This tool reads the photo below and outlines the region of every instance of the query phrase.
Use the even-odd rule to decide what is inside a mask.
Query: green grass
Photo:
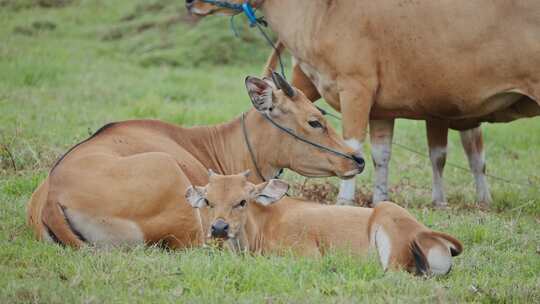
[[[484,126],[489,173],[527,186],[520,186],[490,179],[495,204],[488,210],[480,210],[474,203],[474,184],[469,173],[448,166],[445,173],[447,192],[452,209],[443,211],[429,209],[431,169],[427,158],[395,147],[391,165],[391,181],[395,201],[409,208],[427,226],[453,234],[463,241],[465,248],[449,276],[436,279],[417,278],[405,273],[383,273],[374,258],[363,261],[338,253],[316,260],[291,257],[234,256],[228,253],[202,249],[174,252],[153,248],[100,251],[89,249],[77,251],[35,241],[25,222],[25,206],[31,194],[59,154],[107,122],[132,118],[157,118],[184,125],[207,124],[229,120],[250,106],[243,85],[244,76],[259,74],[269,49],[254,32],[249,32],[239,17],[237,22],[242,29],[242,38],[233,38],[225,18],[210,18],[195,26],[184,20],[183,1],[64,1],[67,5],[57,8],[43,8],[36,4],[56,1],[0,1],[0,186],[0,303],[60,303],[205,302],[370,302],[518,302],[540,302],[540,228],[540,121],[536,118],[503,125]],[[396,127],[395,141],[425,153],[427,149],[423,122],[399,121]],[[451,132],[449,162],[467,166],[456,132]],[[362,192],[369,195],[373,170],[369,167],[359,180]],[[337,179],[309,180],[308,185],[318,185],[329,180],[333,186]],[[288,172],[286,178],[293,182],[303,182],[303,178]]]

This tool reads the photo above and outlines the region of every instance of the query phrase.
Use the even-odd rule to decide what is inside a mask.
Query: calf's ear
[[[274,97],[273,90],[274,88],[271,82],[251,76],[247,76],[245,80],[246,89],[254,107],[260,112],[265,112],[263,113],[271,112],[274,107]]]
[[[185,196],[185,197],[190,204],[193,208],[202,208],[206,206],[206,202],[205,193],[206,191],[204,187],[193,186],[189,186],[186,191]]]
[[[287,192],[289,188],[289,184],[281,180],[276,179],[272,179],[265,183],[256,186],[256,189],[254,193],[254,200],[258,203],[264,206],[270,205],[281,199]]]

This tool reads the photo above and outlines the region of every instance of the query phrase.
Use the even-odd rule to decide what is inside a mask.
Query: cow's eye
[[[242,201],[235,206],[235,207],[240,208],[241,208],[245,207],[247,203],[246,200],[242,200]]]
[[[322,124],[319,121],[315,120],[311,120],[313,121],[308,121],[309,125],[313,128],[324,128]]]

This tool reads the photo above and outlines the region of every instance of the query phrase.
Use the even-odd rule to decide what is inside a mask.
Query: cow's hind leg
[[[490,204],[492,201],[488,184],[485,173],[486,168],[481,127],[479,127],[463,131],[460,132],[462,144],[468,159],[469,165],[475,179],[476,191],[478,202],[483,203]]]
[[[431,161],[433,174],[432,179],[432,201],[435,206],[443,207],[443,206],[447,205],[444,189],[443,173],[446,160],[447,149],[448,126],[445,122],[437,120],[427,120],[426,123],[427,136],[429,149],[429,156]]]
[[[371,150],[372,158],[375,170],[375,177],[373,193],[373,204],[375,205],[380,202],[389,200],[388,184],[389,164],[391,156],[392,140],[393,136],[394,120],[370,120],[370,130],[369,128],[370,136]]]

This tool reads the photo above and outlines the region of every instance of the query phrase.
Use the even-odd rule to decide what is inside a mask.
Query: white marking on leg
[[[338,194],[337,203],[339,205],[353,205],[354,203],[355,192],[356,184],[356,178],[354,177],[350,179],[342,180],[340,184],[340,189]],[[355,151],[355,155],[359,156],[363,156],[363,152],[362,145],[358,140],[354,139],[348,139],[344,141],[347,145]]]
[[[139,227],[135,222],[129,220],[112,217],[94,216],[72,209],[68,208],[64,211],[74,228],[82,234],[88,242],[98,246],[117,245],[133,245],[142,244],[144,241],[144,237],[143,233]]]
[[[385,271],[387,270],[390,261],[391,249],[391,241],[388,235],[385,231],[381,226],[377,226],[374,236],[374,243],[378,253],[380,261]]]
[[[450,271],[452,264],[452,259],[449,252],[445,247],[444,249],[439,246],[433,246],[429,251],[427,256],[427,260],[430,267],[431,273],[437,275],[442,275],[446,274]]]
[[[42,236],[42,240],[47,242],[54,243],[54,241],[50,235],[49,234],[46,228],[45,230],[43,230]]]
[[[462,144],[465,150],[468,159],[469,165],[474,177],[478,202],[491,204],[492,200],[490,193],[489,186],[485,173],[485,156],[484,151],[481,146],[478,146],[476,142],[477,140],[481,141],[481,129],[477,128],[460,132]]]
[[[371,143],[371,150],[372,158],[374,163],[375,171],[375,181],[373,193],[373,203],[375,204],[379,202],[389,200],[388,187],[388,169],[389,163],[391,156],[391,142],[385,142],[381,143]]]
[[[432,199],[435,204],[446,204],[446,200],[444,190],[443,174],[444,166],[446,161],[447,149],[446,147],[435,147],[430,149],[430,153],[429,153],[432,166],[433,177],[432,178]]]

